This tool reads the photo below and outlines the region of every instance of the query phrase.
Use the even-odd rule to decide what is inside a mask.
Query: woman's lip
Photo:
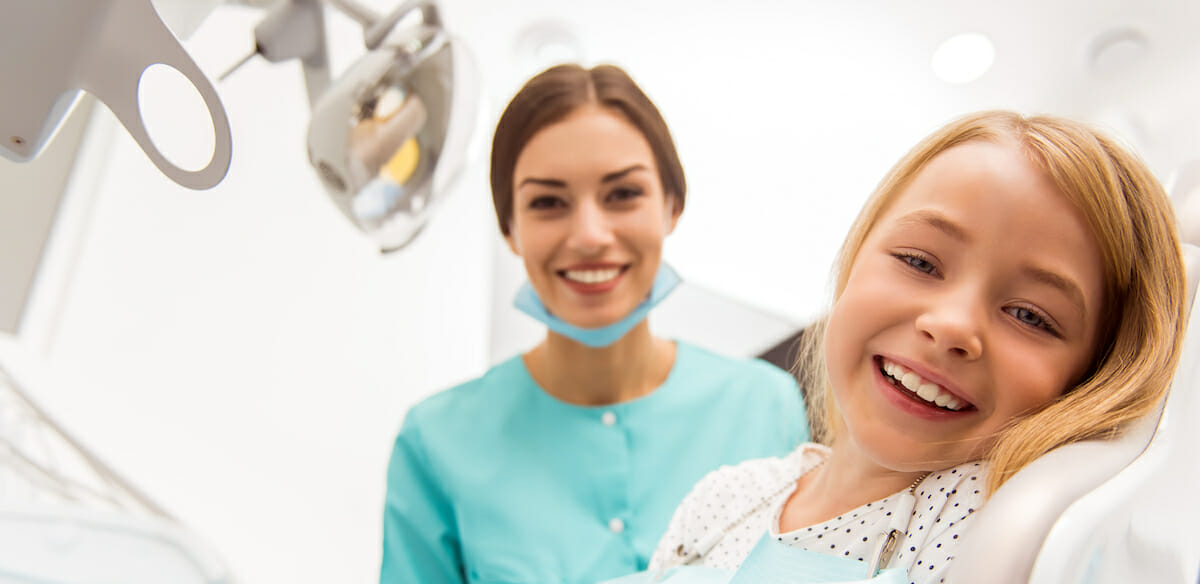
[[[616,263],[606,262],[604,263],[580,263],[560,268],[555,271],[561,275],[567,271],[601,270],[614,269],[626,269],[631,264],[625,263]]]
[[[877,355],[875,360],[877,367],[882,366],[882,361],[889,361],[915,373],[926,381],[939,385],[941,389],[952,395],[958,400],[966,404],[965,407],[974,407],[974,402],[964,396],[964,392],[955,384],[947,380],[944,376],[930,371],[922,365],[913,362],[906,359],[885,355]]]
[[[566,270],[561,270],[557,274],[562,282],[569,288],[577,293],[587,295],[604,293],[609,291],[616,287],[628,272],[628,266],[614,265],[606,268],[570,268],[571,270],[596,269],[619,269],[618,274],[611,279],[603,282],[591,283],[585,283],[570,279],[566,275]]]

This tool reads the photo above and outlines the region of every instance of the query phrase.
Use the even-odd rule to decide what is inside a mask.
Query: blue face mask
[[[551,314],[538,297],[529,282],[525,282],[519,290],[514,300],[514,306],[518,309],[546,325],[551,330],[588,346],[598,348],[612,345],[646,317],[649,311],[661,302],[681,281],[677,273],[665,263],[661,263],[648,298],[640,304],[628,315],[615,323],[600,328],[586,328],[574,326]]]

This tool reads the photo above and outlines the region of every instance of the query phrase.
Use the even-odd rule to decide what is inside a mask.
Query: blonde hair
[[[1053,181],[1061,193],[1083,212],[1102,252],[1106,304],[1101,313],[1101,340],[1091,367],[1078,384],[1049,404],[1008,424],[985,456],[991,466],[986,488],[990,494],[1028,463],[1055,448],[1079,440],[1114,436],[1129,422],[1149,413],[1163,397],[1176,367],[1185,319],[1185,276],[1173,212],[1167,194],[1143,162],[1110,139],[1080,123],[1050,116],[1025,117],[1012,112],[992,111],[966,115],[934,132],[903,157],[885,176],[852,225],[835,264],[835,300],[844,290],[853,264],[869,232],[896,197],[931,159],[956,145],[979,140],[995,142],[1016,141]],[[807,388],[813,440],[828,444],[833,440],[839,418],[831,393],[822,347],[826,318],[807,328],[801,340],[795,371]]]

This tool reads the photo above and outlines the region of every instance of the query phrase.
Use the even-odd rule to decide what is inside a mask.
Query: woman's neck
[[[631,400],[648,394],[664,383],[675,361],[676,347],[672,341],[651,336],[647,321],[642,321],[614,344],[599,348],[590,347],[551,331],[541,343],[523,356],[524,363],[533,378],[546,392],[563,401],[579,405],[594,406],[611,404]]]
[[[844,427],[841,435],[835,440],[828,457],[822,464],[799,479],[796,489],[786,502],[780,516],[779,532],[784,533],[830,520],[866,504],[883,498],[907,488],[918,478],[926,473],[922,471],[897,471],[881,466],[860,450],[853,440],[845,436]]]

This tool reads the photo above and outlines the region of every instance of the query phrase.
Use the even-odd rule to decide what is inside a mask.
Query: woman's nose
[[[570,233],[568,237],[568,246],[573,250],[588,255],[594,255],[602,252],[615,241],[610,219],[604,211],[595,204],[585,203],[577,206],[573,214]]]
[[[934,345],[937,351],[950,353],[956,356],[971,360],[979,358],[984,350],[983,333],[987,317],[986,303],[967,290],[961,290],[929,298],[928,304],[916,320],[917,332]]]

